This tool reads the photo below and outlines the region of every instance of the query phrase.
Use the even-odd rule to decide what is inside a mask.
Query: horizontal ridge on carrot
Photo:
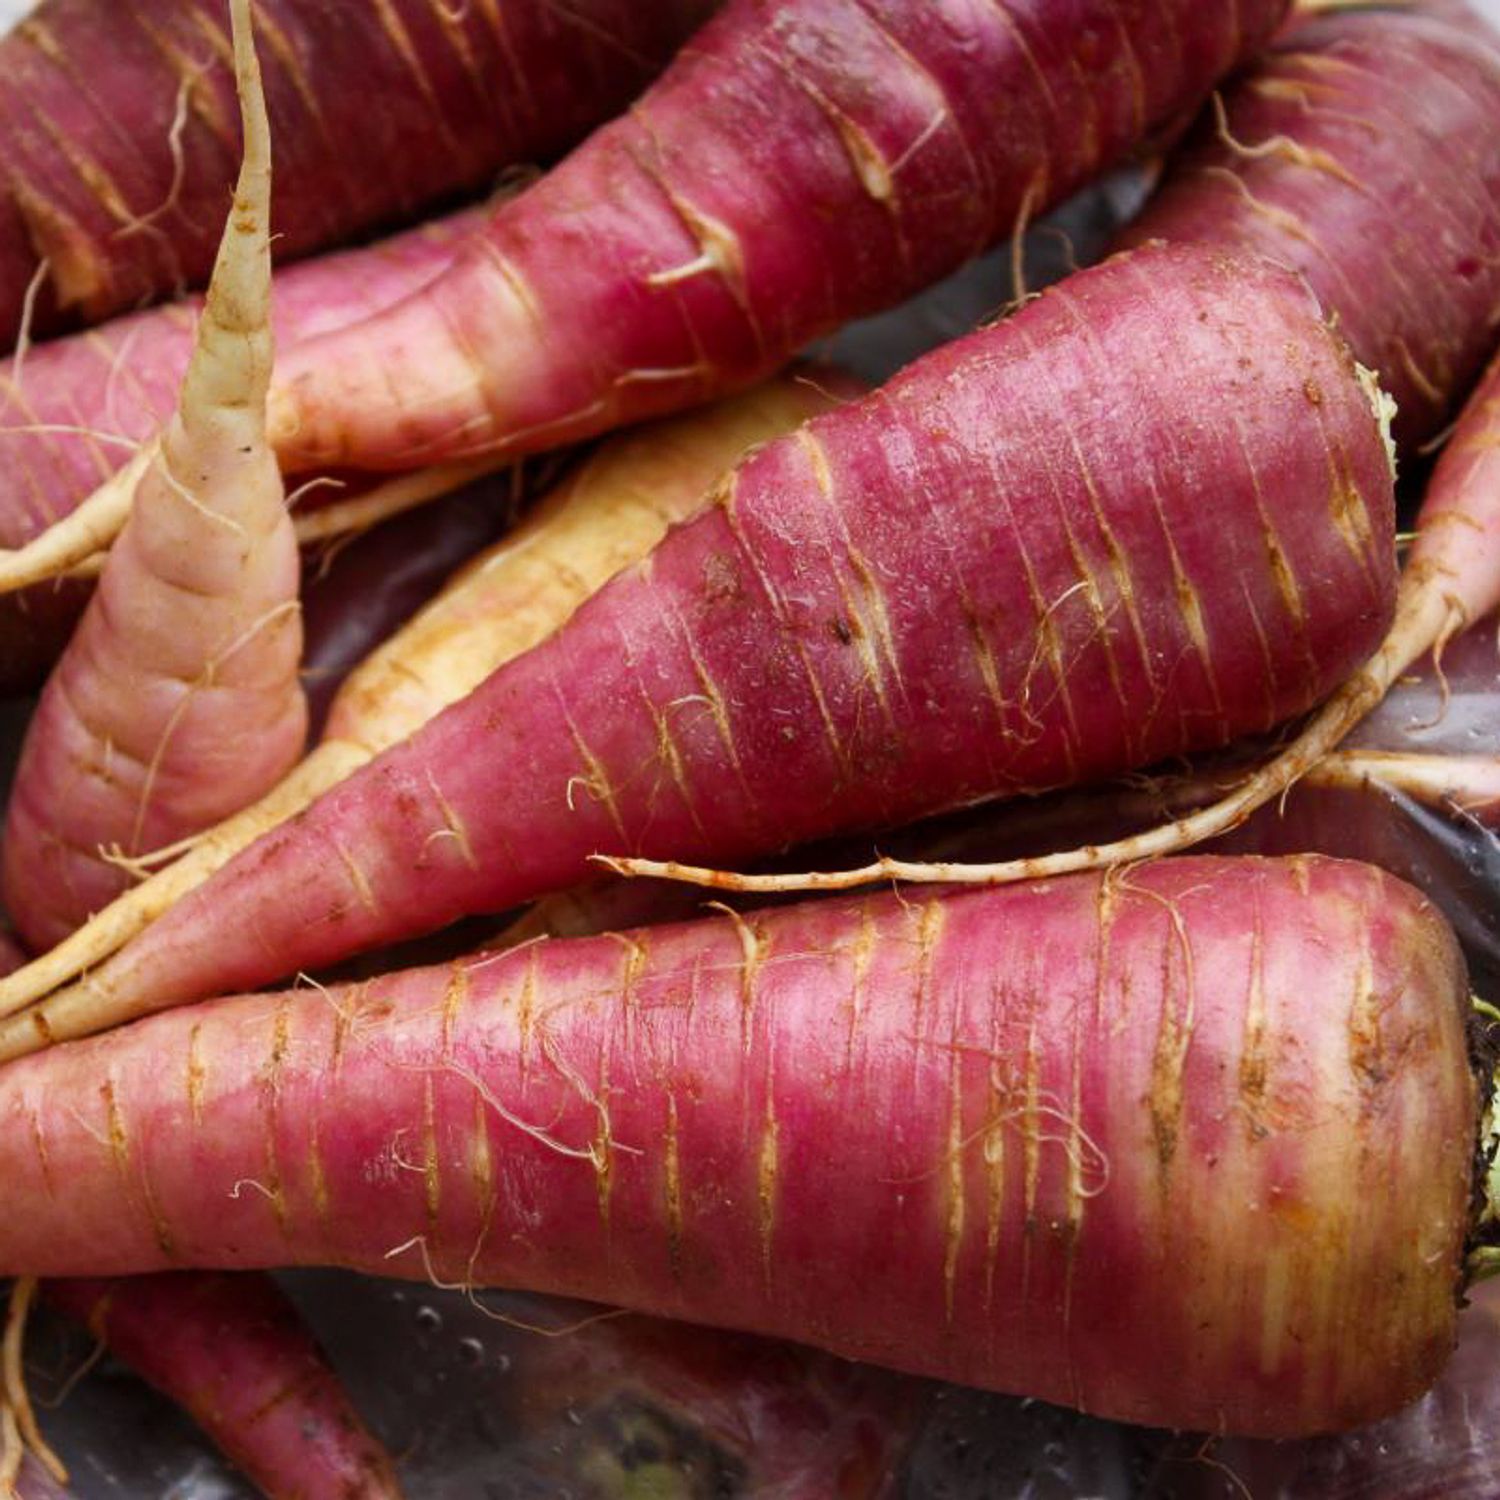
[[[742,461],[702,509],[580,607],[565,626],[284,826],[252,845],[76,987],[0,1024],[1,1053],[187,999],[252,987],[484,911],[498,911],[598,874],[592,855],[745,859],[844,829],[888,826],[984,798],[1102,777],[1266,730],[1324,698],[1381,636],[1389,617],[1394,570],[1392,477],[1379,401],[1297,276],[1268,264],[1186,246],[1156,246],[1119,257],[1055,286],[1000,324],[932,353],[874,394],[814,420]]]
[[[269,112],[282,147],[276,199],[279,259],[346,242],[458,193],[481,191],[502,167],[556,155],[627,103],[711,8],[710,0],[570,0],[507,0],[457,7],[439,0],[261,0]],[[44,0],[0,42],[0,162],[0,348],[10,349],[21,326],[26,293],[41,269],[33,328],[40,332],[104,317],[206,281],[217,248],[217,223],[240,156],[229,40],[219,0]],[[369,171],[350,163],[355,144],[368,155]]]
[[[1469,1051],[1468,980],[1453,935],[1425,900],[1377,870],[1335,861],[1183,860],[1023,887],[906,899],[896,892],[527,948],[354,985],[229,1000],[20,1061],[0,1072],[0,1171],[11,1210],[0,1225],[0,1271],[57,1275],[313,1262],[449,1283],[515,1285],[799,1340],[839,1354],[1160,1426],[1285,1436],[1357,1425],[1397,1408],[1428,1386],[1451,1351],[1467,1257],[1482,1102]]]

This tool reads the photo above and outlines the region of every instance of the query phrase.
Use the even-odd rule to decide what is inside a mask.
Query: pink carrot
[[[279,259],[345,242],[445,198],[481,190],[507,165],[552,157],[626,104],[711,8],[710,0],[573,0],[508,0],[460,6],[429,0],[262,0],[256,13],[266,41],[266,93],[280,158],[274,208]],[[33,327],[44,332],[105,317],[205,281],[214,260],[219,219],[239,161],[235,86],[222,0],[45,0],[0,43],[0,162],[0,349],[15,341],[28,287],[41,272]]]
[[[296,675],[301,637],[297,606],[297,552],[277,467],[265,438],[265,401],[271,368],[269,222],[270,142],[248,28],[247,0],[231,0],[245,109],[246,160],[176,415],[168,426],[98,590],[28,730],[6,823],[3,892],[18,929],[33,947],[45,947],[66,935],[128,883],[108,854],[139,856],[189,836],[256,799],[279,779],[302,751],[307,713]]]
[[[1294,27],[1275,56],[1239,88],[1217,139],[1198,148],[1127,238],[1161,235],[1254,247],[1305,271],[1367,359],[1375,360],[1409,403],[1402,433],[1409,441],[1431,431],[1495,337],[1500,293],[1500,42],[1474,15],[1463,25],[1456,7],[1429,12],[1420,3],[1407,11],[1339,14]],[[878,861],[855,870],[816,873],[800,883],[830,889],[884,877],[943,882],[1029,879],[1172,853],[1226,832],[1282,794],[1336,747],[1412,663],[1500,605],[1500,459],[1494,454],[1500,425],[1500,366],[1497,362],[1471,397],[1429,486],[1401,582],[1392,632],[1283,753],[1207,808],[1116,841],[1030,858],[972,865]],[[1425,81],[1415,100],[1395,81],[1420,71]]]
[[[1385,629],[1393,581],[1391,469],[1371,394],[1300,280],[1274,267],[1180,245],[1120,256],[1045,293],[1007,321],[928,356],[878,393],[819,418],[747,458],[697,514],[587,602],[564,627],[282,828],[252,845],[74,989],[0,1025],[4,1049],[18,1049],[177,1001],[255,985],[444,924],[465,913],[500,910],[598,874],[593,854],[746,858],[840,829],[885,826],[996,795],[1097,778],[1266,730],[1324,697]]]
[[[908,899],[896,892],[590,939],[541,942],[497,957],[340,987],[231,1000],[20,1061],[0,1072],[0,1172],[12,1210],[0,1225],[0,1272],[103,1274],[196,1265],[334,1264],[407,1277],[542,1290],[807,1342],[842,1355],[1156,1425],[1285,1436],[1359,1424],[1400,1407],[1433,1381],[1451,1350],[1470,1219],[1481,1104],[1467,1046],[1468,984],[1452,933],[1419,895],[1377,871],[1340,862],[1195,860],[1010,889]]]
[[[1288,8],[1284,0],[948,0],[921,6],[898,0],[730,0],[650,91],[537,184],[494,214],[480,242],[429,288],[376,318],[291,352],[279,371],[272,429],[288,469],[347,463],[372,468],[407,467],[479,451],[531,451],[694,402],[763,376],[818,334],[903,299],[1024,224],[1124,155],[1150,130],[1200,102],[1214,81],[1263,42]]]
[[[711,486],[747,448],[791,430],[802,420],[833,405],[841,392],[850,399],[861,389],[842,373],[821,368],[794,373],[691,415],[659,421],[606,443],[567,476],[513,531],[477,558],[394,636],[371,653],[340,685],[319,744],[263,799],[196,839],[191,850],[128,890],[20,973],[0,980],[0,1016],[9,1014],[97,964],[261,834],[299,812],[327,789],[466,695],[497,668],[542,641],[614,573],[646,556],[671,523],[692,514]]]
[[[228,1458],[272,1500],[391,1500],[401,1494],[391,1460],[354,1412],[333,1371],[292,1307],[270,1279],[251,1274],[169,1273],[111,1280],[53,1280],[42,1284],[45,1299],[81,1325],[142,1379],[187,1411]]]
[[[1364,365],[1375,370],[1396,402],[1395,436],[1403,446],[1420,444],[1447,422],[1493,349],[1500,326],[1500,38],[1472,12],[1458,6],[1446,19],[1422,0],[1408,6],[1345,9],[1299,21],[1209,110],[1151,202],[1121,238],[1126,245],[1159,238],[1202,240],[1263,254],[1302,271]]]

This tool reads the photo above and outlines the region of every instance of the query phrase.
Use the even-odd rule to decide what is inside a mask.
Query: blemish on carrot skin
[[[529,1076],[533,1034],[535,1029],[535,1009],[538,975],[538,959],[536,946],[529,951],[520,989],[517,1018],[519,1072],[522,1088],[526,1085]]]
[[[271,1050],[268,1055],[261,1092],[265,1111],[266,1190],[279,1230],[285,1235],[288,1229],[288,1208],[279,1161],[279,1122],[282,1067],[290,1047],[290,997],[278,1002],[273,1021]]]
[[[962,1069],[963,1053],[956,1045],[950,1054],[947,1209],[945,1225],[944,1284],[945,1321],[951,1326],[954,1318],[955,1284],[966,1218]]]
[[[187,1048],[187,1074],[186,1085],[190,1114],[195,1125],[203,1124],[206,1075],[206,1068],[200,1052],[201,1023],[197,1023],[190,1029]]]
[[[718,277],[758,336],[751,313],[742,241],[733,227],[690,201],[677,192],[655,166],[636,154],[635,163],[660,189],[698,247],[699,255],[684,264],[659,270],[647,276],[647,284],[654,287],[666,287],[699,275],[712,274]]]
[[[461,1011],[468,1002],[470,991],[469,970],[463,962],[452,964],[444,990],[442,1005],[441,1040],[441,1056],[445,1060],[452,1058],[454,1045],[454,1029]]]
[[[852,1078],[854,1071],[854,1053],[864,1012],[866,985],[878,941],[878,933],[868,903],[862,903],[860,909],[860,927],[851,949],[852,971],[848,1023],[846,1038],[844,1071],[846,1078]]]
[[[441,1205],[441,1174],[437,1130],[434,1083],[430,1074],[424,1081],[424,1204],[429,1237],[429,1249],[435,1250]]]
[[[776,1118],[768,1084],[767,1108],[762,1132],[757,1175],[757,1194],[764,1288],[768,1301],[772,1295],[774,1237],[778,1198],[779,1150],[779,1124]]]
[[[56,1196],[55,1186],[51,1175],[49,1155],[47,1151],[40,1113],[34,1103],[29,1110],[29,1118],[34,1149],[43,1184],[49,1196]]]
[[[443,828],[430,837],[448,837],[453,839],[466,866],[471,870],[478,871],[479,864],[464,824],[440,788],[430,768],[426,771],[426,779],[443,821]]]
[[[1370,930],[1367,923],[1359,923],[1359,949],[1347,1024],[1350,1067],[1364,1091],[1376,1091],[1388,1080],[1391,1070],[1381,1026],[1381,1007],[1376,996]]]
[[[921,1037],[926,1003],[930,993],[934,957],[945,923],[945,910],[939,900],[931,899],[921,905],[917,926],[915,966],[916,972],[911,1027],[913,1036]],[[920,1072],[923,1060],[921,1047],[912,1047],[913,1085],[920,1084]]]
[[[1240,1101],[1245,1110],[1252,1139],[1262,1139],[1267,1132],[1262,1116],[1269,1071],[1269,1062],[1266,1051],[1266,1009],[1264,959],[1264,915],[1259,892],[1255,892],[1253,908],[1249,981],[1238,1076]]]
[[[140,1171],[138,1183],[132,1181],[132,1161],[130,1144],[116,1091],[113,1077],[106,1077],[98,1090],[105,1105],[109,1146],[117,1175],[128,1194],[133,1186],[138,1186],[157,1245],[163,1256],[175,1260],[176,1252],[173,1237],[144,1171]]]
[[[341,844],[335,841],[333,847],[349,878],[349,882],[362,906],[373,915],[378,914],[378,905],[368,878],[352,854]]]
[[[475,1116],[469,1154],[470,1178],[483,1227],[482,1236],[492,1222],[498,1199],[498,1184],[495,1175],[489,1132],[489,1117],[486,1102],[482,1094],[476,1092],[474,1103]]]
[[[1035,1014],[1028,1019],[1025,1055],[1024,1093],[1021,1120],[1023,1155],[1023,1200],[1021,1281],[1023,1300],[1029,1290],[1032,1242],[1037,1225],[1036,1205],[1038,1196],[1041,1147],[1040,1098],[1040,1059]]]
[[[682,1253],[683,1205],[681,1183],[679,1116],[675,1093],[669,1090],[667,1096],[667,1117],[664,1135],[664,1204],[669,1268],[675,1285],[680,1289],[682,1285]]]
[[[1164,935],[1160,982],[1161,987],[1160,1016],[1153,1055],[1148,1101],[1163,1190],[1177,1149],[1184,1098],[1184,1073],[1195,1024],[1196,1001],[1194,972],[1189,941],[1180,914],[1169,898],[1162,898],[1167,911],[1168,930]],[[1176,979],[1173,951],[1180,953],[1181,980]],[[1182,1001],[1180,1009],[1174,1001],[1180,989]]]
[[[308,1130],[305,1148],[306,1165],[312,1203],[318,1224],[326,1229],[332,1222],[331,1198],[325,1165],[322,1156],[319,1123],[319,1117],[314,1114]]]

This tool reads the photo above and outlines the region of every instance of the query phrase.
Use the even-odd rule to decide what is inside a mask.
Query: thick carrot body
[[[1447,421],[1488,357],[1500,326],[1500,38],[1476,16],[1441,18],[1420,5],[1338,11],[1298,22],[1224,97],[1222,111],[1210,110],[1158,193],[1122,237],[1130,245],[1158,237],[1202,240],[1256,251],[1302,271],[1364,365],[1375,370],[1398,405],[1394,432],[1402,444],[1422,443]]]
[[[587,602],[563,628],[284,827],[255,843],[75,990],[0,1026],[7,1047],[65,1034],[103,998],[127,1011],[254,985],[483,910],[498,910],[587,878],[595,852],[741,859],[845,828],[884,826],[991,796],[1099,777],[1265,729],[1324,697],[1385,628],[1393,579],[1391,474],[1380,427],[1365,390],[1301,282],[1280,269],[1185,247],[1158,247],[1116,259],[1050,290],[1006,322],[932,354],[875,395],[822,417],[746,459],[718,489],[715,500]]]
[[[585,0],[567,5],[521,0],[456,7],[437,0],[264,0],[257,13],[265,34],[268,108],[282,152],[277,192],[278,256],[290,258],[351,239],[456,193],[480,191],[504,166],[553,156],[628,103],[711,8],[710,0]],[[45,0],[0,46],[6,88],[0,111],[0,347],[9,349],[20,325],[24,293],[42,261],[49,269],[36,306],[38,330],[92,321],[206,280],[216,250],[218,219],[238,165],[239,141],[228,33],[221,0]]]
[[[132,857],[174,844],[254,801],[278,781],[302,753],[307,713],[296,674],[301,644],[296,540],[264,427],[271,364],[269,222],[270,144],[253,51],[237,51],[246,117],[246,158],[179,402],[91,603],[28,728],[7,814],[3,868],[5,901],[19,931],[33,947],[44,948],[63,937],[127,885],[130,878],[106,857],[111,848]],[[249,49],[247,0],[231,0],[237,48]]]
[[[355,1413],[330,1366],[293,1308],[270,1279],[255,1275],[188,1272],[103,1280],[53,1280],[42,1285],[45,1298],[92,1334],[146,1382],[185,1409],[219,1447],[271,1500],[390,1500],[400,1494],[392,1462]]]
[[[290,353],[278,375],[277,446],[290,469],[335,462],[375,468],[406,467],[474,451],[538,449],[692,402],[765,375],[811,339],[857,316],[893,305],[1007,235],[1121,157],[1149,131],[1199,103],[1217,78],[1250,54],[1288,10],[1283,0],[940,0],[731,0],[636,105],[491,219],[482,239],[434,285],[378,317]]]
[[[133,446],[148,441],[172,413],[193,346],[193,329],[202,304],[196,300],[119,318],[97,329],[32,348],[19,366],[13,358],[0,365],[0,464],[6,479],[0,490],[0,547],[21,547],[67,514],[121,467]],[[284,268],[275,277],[272,324],[278,350],[365,317],[423,285],[451,263],[456,243],[475,225],[479,211],[469,210],[367,247]],[[91,585],[64,580],[0,598],[0,694],[29,688],[59,653],[91,590]],[[305,498],[309,506],[335,491],[318,489]]]
[[[501,956],[349,986],[230,1001],[24,1060],[0,1072],[0,1169],[13,1210],[0,1227],[0,1271],[52,1274],[307,1262],[550,1291],[805,1341],[853,1357],[1155,1425],[1280,1435],[1354,1425],[1397,1408],[1432,1381],[1452,1347],[1479,1114],[1466,1040],[1467,980],[1452,934],[1417,893],[1366,866],[1202,859],[1004,890],[908,899],[894,893],[523,948]]]
[[[1439,654],[1450,639],[1500,606],[1500,462],[1495,451],[1500,432],[1500,364],[1493,364],[1466,404],[1430,480],[1418,518],[1417,531],[1400,578],[1392,627],[1377,647],[1281,753],[1212,803],[1188,816],[1112,843],[1058,853],[1040,867],[1028,861],[956,871],[899,872],[907,878],[1000,880],[1034,878],[1110,863],[1171,854],[1231,831],[1258,809],[1273,802],[1335,751],[1346,736],[1379,705],[1408,667],[1431,652]],[[1483,808],[1490,819],[1498,791],[1493,758],[1473,768],[1476,796],[1454,787],[1455,797]],[[1441,792],[1445,776],[1437,769],[1432,784]]]

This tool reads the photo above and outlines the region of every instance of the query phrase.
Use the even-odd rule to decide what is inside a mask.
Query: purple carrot
[[[1216,79],[1252,52],[1287,11],[1285,0],[952,0],[919,7],[897,0],[732,0],[635,106],[490,219],[481,243],[429,288],[379,317],[291,353],[278,375],[279,448],[289,469],[336,463],[401,468],[483,450],[528,451],[694,402],[765,375],[813,337],[904,298],[1010,233],[1120,158],[1150,130],[1200,102]]]
[[[769,374],[812,338],[862,314],[895,304],[1008,234],[1122,157],[1153,129],[1198,104],[1216,79],[1266,39],[1289,0],[952,0],[916,7],[904,0],[730,0],[652,91],[534,186],[500,207],[447,273],[380,315],[288,351],[273,389],[272,434],[285,469],[403,469],[547,449],[645,416],[703,402]],[[117,494],[19,555],[0,557],[0,587],[15,589],[54,575],[106,541],[129,503]]]

